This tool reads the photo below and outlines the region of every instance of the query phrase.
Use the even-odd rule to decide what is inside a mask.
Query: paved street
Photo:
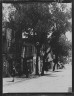
[[[22,93],[31,92],[29,93],[33,92],[31,93],[36,92],[43,92],[41,93],[46,92],[66,92],[71,91],[72,83],[72,68],[71,64],[66,64],[65,69],[61,69],[57,70],[54,72],[50,71],[44,74],[46,75],[42,76],[37,76],[34,78],[28,78],[30,79],[26,78],[17,78],[16,76],[15,81],[16,82],[9,82],[13,79],[11,78],[3,78],[3,93]]]

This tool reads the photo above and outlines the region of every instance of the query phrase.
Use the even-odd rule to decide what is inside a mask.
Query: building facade
[[[22,48],[22,52],[21,57],[22,55],[22,59],[21,62],[22,60],[21,64],[21,68],[23,73],[25,74],[26,72],[26,65],[28,68],[29,74],[35,73],[36,63],[36,48],[34,47],[35,46],[29,43],[25,43],[24,41]]]
[[[4,29],[4,34],[2,34],[2,54],[3,68],[3,77],[8,76],[9,76],[9,66],[10,66],[8,62],[8,59],[9,49],[11,45],[11,40],[12,36],[11,38],[12,30],[8,28],[5,30]]]

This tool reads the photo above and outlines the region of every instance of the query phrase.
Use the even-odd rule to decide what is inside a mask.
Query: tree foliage
[[[69,30],[71,30],[71,23],[67,21],[69,20],[67,19],[71,19],[71,9],[69,12],[65,9],[66,7],[66,5],[65,4],[61,4],[53,3],[52,10],[53,16],[54,20],[53,18],[55,25],[55,29],[54,27],[53,33],[51,37],[51,44],[53,52],[56,54],[60,51],[58,51],[59,46],[59,42],[58,44],[60,38],[58,38],[62,36],[63,33],[63,35]],[[56,6],[56,7],[55,8],[55,6]],[[65,10],[65,11],[64,12],[64,10]]]
[[[62,54],[60,55],[62,55],[64,50],[62,49],[65,49],[65,47],[63,48],[59,46],[61,46],[67,44],[65,43],[58,43],[61,42],[60,39],[63,33],[64,35],[66,31],[71,30],[71,23],[67,21],[72,18],[71,14],[71,10],[66,9],[66,5],[68,4],[58,3],[44,3],[32,2],[34,3],[29,3],[21,4],[19,3],[15,4],[17,3],[12,4],[12,7],[16,8],[15,9],[15,11],[10,12],[9,15],[9,22],[7,22],[7,27],[11,28],[12,29],[12,33],[15,34],[16,49],[16,53],[20,53],[19,54],[18,58],[19,57],[21,53],[22,39],[22,33],[23,31],[25,36],[26,35],[29,37],[24,39],[26,41],[27,39],[27,42],[31,42],[36,48],[39,52],[38,51],[38,55],[40,54],[40,50],[43,45],[47,46],[45,45],[49,44],[50,45],[52,49],[54,54]],[[60,51],[61,49],[62,51],[60,52],[62,53],[58,53],[58,47]]]
[[[65,8],[66,8],[66,4],[52,3],[40,3],[36,2],[34,3],[18,4],[12,4],[12,7],[13,5],[16,9],[15,12],[13,11],[9,14],[10,28],[14,28],[14,29],[21,39],[21,35],[19,34],[21,34],[23,30],[27,32],[29,36],[30,40],[31,38],[32,40],[33,41],[42,43],[47,40],[43,39],[42,41],[42,38],[46,38],[47,39],[48,32],[49,34],[51,30],[54,36],[56,34],[55,38],[56,37],[59,37],[59,34],[64,33],[68,30],[70,23],[69,24],[68,19],[72,18],[71,17],[70,11],[68,12],[64,12]],[[33,35],[30,34],[30,32],[32,29]],[[34,37],[34,41],[33,39]]]

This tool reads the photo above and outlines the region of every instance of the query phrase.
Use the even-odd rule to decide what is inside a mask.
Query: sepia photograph
[[[50,2],[30,2],[24,3],[26,2],[20,3],[21,2],[17,3],[2,3],[2,64],[3,68],[2,75],[2,93],[66,93],[72,93],[72,2],[68,3]]]

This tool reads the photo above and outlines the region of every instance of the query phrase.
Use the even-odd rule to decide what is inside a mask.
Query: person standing
[[[13,66],[12,73],[12,78],[13,76],[12,82],[14,82],[15,71],[16,71],[14,64],[14,60],[13,62]]]
[[[52,51],[48,54],[47,59],[48,57],[48,61],[52,69],[53,63]]]
[[[57,64],[57,70],[59,67],[58,60],[59,59],[55,57],[57,56],[53,55],[53,63],[54,61],[53,71],[54,71]]]
[[[53,72],[55,70],[56,60],[55,55],[53,55],[53,64],[54,62],[53,67]]]

